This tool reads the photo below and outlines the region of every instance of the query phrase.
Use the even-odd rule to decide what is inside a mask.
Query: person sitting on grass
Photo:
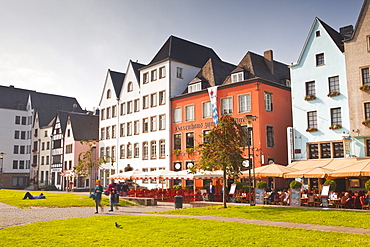
[[[29,199],[46,199],[45,195],[42,193],[41,192],[39,196],[33,196],[29,193],[31,192],[26,192],[25,196],[24,196],[23,200],[28,198]]]

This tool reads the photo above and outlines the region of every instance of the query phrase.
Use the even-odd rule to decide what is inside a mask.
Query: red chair
[[[359,199],[361,206],[363,210],[365,209],[369,209],[369,204],[368,206],[365,202],[365,197],[363,196],[362,195]]]

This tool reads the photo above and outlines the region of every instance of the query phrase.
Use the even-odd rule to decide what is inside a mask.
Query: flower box
[[[362,91],[365,91],[370,89],[370,84],[366,84],[362,85],[359,89]]]
[[[316,99],[316,96],[314,95],[306,95],[304,99],[304,100],[308,101]]]
[[[326,96],[331,97],[332,97],[340,95],[340,93],[336,91],[332,91],[334,92],[331,92]]]
[[[366,119],[361,123],[365,126],[370,127],[370,119]]]
[[[343,127],[339,124],[333,124],[328,128],[333,130],[337,129],[341,129]]]
[[[316,128],[310,127],[306,129],[306,132],[314,132],[319,130]]]

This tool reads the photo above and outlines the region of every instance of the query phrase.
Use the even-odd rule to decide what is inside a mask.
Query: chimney
[[[347,39],[351,38],[353,31],[353,25],[347,25],[349,26],[342,27],[340,28],[340,32],[341,36],[345,39]]]
[[[268,50],[264,52],[264,58],[265,62],[271,73],[272,74],[274,74],[274,65],[273,56],[273,52],[272,50]]]

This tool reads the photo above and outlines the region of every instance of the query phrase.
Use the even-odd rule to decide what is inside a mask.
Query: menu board
[[[290,205],[293,206],[301,206],[301,194],[300,189],[290,189]]]
[[[258,204],[264,204],[264,191],[265,193],[264,189],[258,188],[256,188],[255,191],[255,203]]]
[[[231,184],[231,185],[230,189],[229,194],[235,194],[236,188],[236,184]]]

